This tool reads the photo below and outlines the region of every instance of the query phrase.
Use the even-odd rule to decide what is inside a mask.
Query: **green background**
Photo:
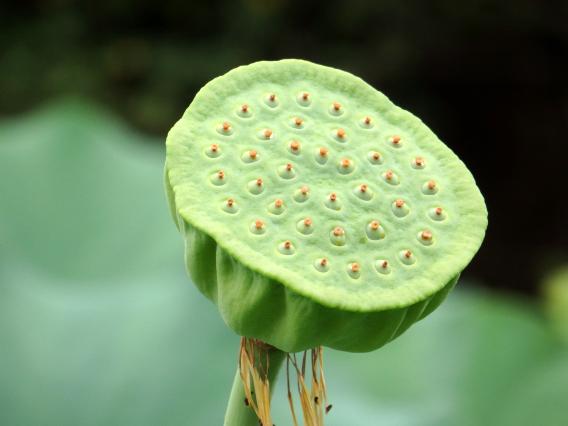
[[[223,323],[214,306],[199,294],[186,276],[183,268],[182,241],[168,215],[162,185],[163,141],[138,134],[100,108],[76,99],[53,103],[17,119],[6,119],[0,123],[0,424],[10,426],[47,425],[220,425],[236,365],[238,339]],[[461,283],[441,308],[396,341],[373,353],[357,355],[326,350],[326,371],[332,409],[327,419],[327,425],[461,425],[528,425],[562,426],[568,424],[568,349],[557,324],[567,318],[557,314],[549,321],[541,306],[517,296],[496,294]],[[282,380],[273,401],[277,426],[290,424]]]

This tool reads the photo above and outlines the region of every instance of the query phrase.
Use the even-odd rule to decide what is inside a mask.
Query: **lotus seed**
[[[257,219],[251,223],[249,228],[252,233],[257,235],[261,235],[265,233],[265,225],[263,221],[259,219]]]
[[[374,194],[373,195],[373,191],[369,188],[367,184],[360,184],[354,188],[353,193],[359,198],[363,200],[368,201],[372,199]]]
[[[442,221],[446,219],[446,213],[441,207],[437,207],[429,210],[428,214],[430,218],[436,221]]]
[[[286,163],[288,164],[283,165],[278,168],[278,173],[281,178],[286,179],[291,179],[295,177],[296,175],[295,169],[291,163]]]
[[[286,241],[282,242],[278,247],[279,252],[285,255],[291,255],[295,253],[295,248],[291,241]]]
[[[416,169],[424,169],[425,165],[425,160],[421,157],[417,157],[413,159],[412,163],[412,167]]]
[[[297,230],[301,233],[305,235],[310,235],[313,231],[313,224],[312,219],[308,217],[304,219],[297,222]]]
[[[243,104],[237,111],[237,115],[238,115],[243,118],[247,118],[252,116],[252,114],[250,108],[248,104]]]
[[[438,187],[437,183],[433,180],[428,180],[430,181],[425,182],[422,187],[422,192],[427,195],[432,195],[437,193],[438,191]]]
[[[305,185],[297,189],[294,193],[294,200],[298,202],[302,202],[306,201],[309,197],[309,187]]]
[[[375,220],[369,222],[366,227],[366,233],[367,237],[371,240],[379,240],[384,238],[385,236],[385,232],[379,221]]]
[[[271,203],[268,207],[269,212],[276,215],[279,215],[283,213],[285,209],[284,201],[280,199],[276,199],[273,203]]]
[[[370,163],[376,165],[381,164],[383,163],[383,159],[382,156],[379,152],[375,151],[370,151],[367,155],[367,157]]]
[[[380,259],[375,262],[375,269],[380,273],[385,275],[390,273],[391,271],[390,265],[388,261],[383,259]]]
[[[206,155],[212,158],[217,158],[220,154],[220,149],[218,145],[216,144],[211,144],[209,148],[206,151]]]
[[[258,152],[255,150],[250,150],[244,152],[241,157],[241,160],[246,163],[251,163],[257,161],[259,158]]]
[[[289,143],[289,151],[294,154],[296,154],[296,155],[300,153],[300,149],[301,145],[300,144],[297,140],[294,140]]]
[[[321,147],[315,151],[315,158],[318,163],[323,165],[327,162],[328,156],[328,149],[324,147]]]
[[[219,171],[211,175],[210,178],[211,183],[212,183],[217,186],[220,186],[225,184],[226,180],[225,172],[223,170],[219,170]]]
[[[273,131],[270,129],[266,128],[266,129],[261,130],[258,135],[260,139],[267,140],[269,140],[273,138],[274,136]]]
[[[330,231],[330,239],[332,243],[333,244],[337,246],[342,246],[344,245],[346,240],[345,233],[344,229],[338,226],[337,226]]]
[[[327,258],[319,258],[314,261],[314,268],[318,271],[324,273],[328,271],[329,269],[329,262]]]
[[[369,129],[373,128],[374,125],[371,118],[372,117],[366,116],[359,121],[360,126],[365,129]]]
[[[230,123],[225,121],[226,122],[224,122],[217,126],[217,132],[223,135],[227,136],[232,134],[233,133],[233,129],[231,124]]]
[[[272,108],[276,107],[278,104],[278,100],[276,94],[272,93],[270,94],[268,94],[265,98],[265,104]]]
[[[340,142],[345,142],[347,139],[347,135],[345,130],[341,128],[339,128],[333,132],[333,135],[334,139]]]
[[[417,238],[422,244],[428,246],[432,244],[433,242],[433,237],[432,232],[428,231],[429,230],[425,230],[418,233]]]
[[[250,181],[247,185],[249,192],[255,195],[261,194],[264,190],[264,186],[262,178],[258,178]]]
[[[353,262],[348,264],[347,270],[350,277],[356,279],[360,277],[360,267],[359,263],[355,262]]]
[[[406,265],[411,265],[415,263],[416,259],[413,253],[409,250],[403,250],[399,252],[399,258],[402,263]]]
[[[228,213],[235,214],[233,213],[237,213],[238,209],[237,203],[236,203],[234,199],[230,198],[223,203],[223,210]]]
[[[391,209],[395,216],[399,217],[400,218],[404,217],[409,214],[410,210],[407,204],[401,199],[396,199],[391,205]]]
[[[302,92],[297,95],[297,101],[299,105],[306,107],[310,105],[311,103],[310,94],[307,92]]]
[[[336,193],[333,192],[329,194],[324,203],[327,208],[334,210],[340,210],[342,206],[340,201],[338,198]]]
[[[399,179],[397,175],[391,170],[387,170],[383,175],[384,181],[392,185],[398,185],[399,183]]]
[[[402,146],[402,141],[400,136],[396,135],[389,137],[389,142],[391,146],[398,148]]]
[[[342,115],[344,111],[340,103],[338,102],[333,102],[330,106],[329,111],[331,115],[338,116]]]
[[[298,129],[302,129],[304,126],[304,121],[303,119],[299,117],[296,117],[292,119],[290,124],[291,124],[292,127]]]
[[[342,158],[338,164],[338,171],[342,174],[349,174],[354,171],[354,166],[353,161],[347,158]]]

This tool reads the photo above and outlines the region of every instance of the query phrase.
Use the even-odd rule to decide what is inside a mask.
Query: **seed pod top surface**
[[[237,68],[210,82],[202,89],[168,136],[166,170],[172,208],[177,218],[212,238],[216,244],[247,268],[272,279],[296,293],[327,307],[363,312],[392,309],[412,305],[438,292],[465,268],[481,244],[487,223],[485,204],[471,174],[457,156],[424,124],[410,113],[396,106],[383,95],[360,79],[346,72],[300,60],[284,60],[275,62],[260,62]]]

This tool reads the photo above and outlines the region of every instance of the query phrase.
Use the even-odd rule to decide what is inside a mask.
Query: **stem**
[[[251,407],[245,404],[245,395],[242,382],[238,368],[237,368],[225,416],[224,426],[259,426],[259,420]],[[270,385],[270,394],[272,394],[278,373],[285,359],[287,354],[273,347],[268,350],[269,369],[268,370],[268,378]]]

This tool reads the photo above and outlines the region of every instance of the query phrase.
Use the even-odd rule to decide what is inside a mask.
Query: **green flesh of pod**
[[[200,291],[216,304],[225,322],[240,335],[257,338],[290,353],[322,345],[346,351],[371,351],[394,339],[415,322],[432,312],[443,300],[479,248],[487,225],[487,213],[482,195],[464,164],[418,118],[391,103],[385,96],[350,73],[300,60],[284,60],[272,62],[260,62],[235,69],[205,85],[168,135],[165,174],[166,190],[173,218],[185,241],[187,270]]]

